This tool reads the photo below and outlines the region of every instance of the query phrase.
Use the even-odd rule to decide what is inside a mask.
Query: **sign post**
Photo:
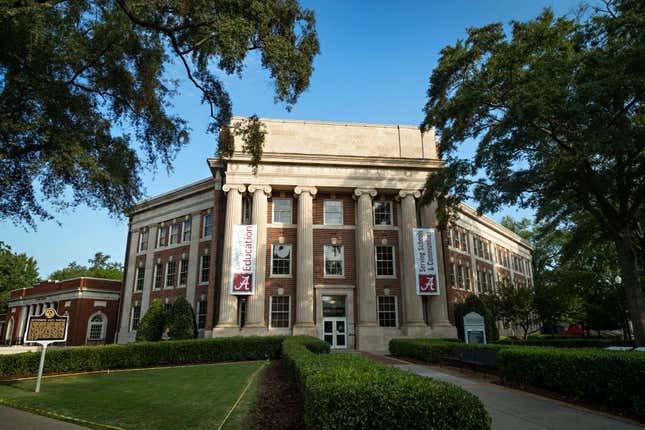
[[[412,230],[416,280],[415,281],[417,295],[440,295],[440,291],[436,244],[436,230],[429,228],[414,228]]]
[[[230,267],[231,271],[230,284],[230,295],[253,295],[255,291],[256,242],[257,240],[257,225],[233,225],[233,241],[232,245]]]
[[[39,343],[42,347],[38,375],[35,391],[36,393],[40,392],[40,389],[45,360],[46,350],[49,344],[56,342],[65,342],[67,338],[69,316],[59,316],[53,308],[48,308],[40,315],[29,317],[27,325],[25,343]]]

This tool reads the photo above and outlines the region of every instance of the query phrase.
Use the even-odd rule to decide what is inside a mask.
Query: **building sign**
[[[417,295],[440,295],[439,277],[436,246],[436,233],[434,229],[422,228],[412,228],[415,269],[416,289]]]
[[[257,225],[233,225],[231,257],[230,266],[230,294],[237,295],[253,295],[255,290],[256,243],[257,239]]]
[[[65,342],[67,338],[68,316],[59,316],[54,309],[46,309],[43,314],[29,317],[26,331],[25,342]]]
[[[485,320],[483,316],[475,312],[470,312],[463,317],[464,330],[466,343],[486,343],[485,328]]]

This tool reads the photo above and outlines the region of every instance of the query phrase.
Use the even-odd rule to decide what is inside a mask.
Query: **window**
[[[374,201],[374,226],[385,225],[393,225],[392,203],[388,201]]]
[[[331,245],[324,245],[324,276],[344,276],[344,250],[343,246]]]
[[[167,237],[167,228],[166,226],[162,226],[159,230],[158,241],[157,247],[165,246],[166,245]]]
[[[281,223],[290,224],[292,221],[292,199],[272,199],[273,206],[272,207],[272,223]]]
[[[455,229],[453,231],[453,247],[458,249],[461,247],[460,240],[460,234],[459,230]]]
[[[272,247],[272,251],[271,274],[274,276],[291,276],[291,245],[287,244],[273,244]]]
[[[395,277],[394,254],[394,246],[375,246],[376,260],[376,275],[384,277]]]
[[[493,283],[492,274],[489,272],[488,272],[484,275],[486,275],[486,290],[489,291],[493,291]]]
[[[132,331],[137,330],[140,318],[141,309],[138,305],[132,308],[131,330]]]
[[[98,313],[91,317],[89,321],[88,334],[88,340],[95,341],[103,340],[105,337],[105,329],[104,331],[105,324],[105,320],[102,313]]]
[[[139,267],[135,270],[137,270],[136,274],[135,291],[141,291],[143,290],[145,275],[145,267]]]
[[[206,324],[207,314],[207,301],[203,300],[202,300],[198,302],[197,327],[199,329],[204,329]]]
[[[179,286],[182,287],[182,286],[186,286],[187,282],[188,268],[188,260],[184,259],[183,258],[180,262],[179,282]]]
[[[453,288],[454,287],[456,286],[455,281],[456,276],[455,271],[455,265],[456,264],[452,263],[450,265],[450,284]]]
[[[149,231],[150,230],[146,229],[140,232],[139,251],[144,251],[148,249],[148,243]]]
[[[290,296],[271,296],[271,304],[270,327],[273,328],[290,328]]]
[[[397,327],[396,296],[377,296],[377,312],[379,324],[382,327]]]
[[[461,231],[461,248],[462,250],[468,252],[467,235],[465,231]]]
[[[207,214],[203,216],[203,237],[207,237],[212,235],[212,214]]]
[[[162,264],[159,263],[155,265],[155,274],[154,285],[154,289],[160,289],[162,284],[162,273],[163,271]]]
[[[171,244],[175,244],[179,242],[179,223],[175,223],[170,226],[170,232],[169,243]]]
[[[466,266],[465,271],[465,288],[469,290],[471,289],[471,275],[470,266]]]
[[[190,241],[191,237],[192,221],[191,219],[188,219],[183,222],[182,241],[186,242]]]
[[[166,277],[165,288],[174,288],[175,278],[176,266],[176,262],[172,261],[168,261],[166,267]]]
[[[168,302],[167,301],[164,305],[164,312],[168,313],[171,312],[173,304]]]
[[[458,287],[463,289],[464,287],[464,268],[462,264],[458,264],[458,269],[457,273],[458,281]]]
[[[477,281],[477,291],[480,293],[484,291],[483,288],[483,282],[486,280],[482,278],[484,273],[478,270],[476,271]]]
[[[238,324],[241,329],[245,326],[247,311],[247,304],[248,302],[246,297],[244,297],[238,296]]]
[[[200,283],[207,283],[209,282],[210,260],[209,255],[202,255],[201,257],[200,274]]]
[[[343,225],[343,206],[341,200],[324,200],[324,207],[323,216],[325,225]]]

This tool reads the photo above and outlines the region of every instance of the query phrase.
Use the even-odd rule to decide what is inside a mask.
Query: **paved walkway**
[[[419,375],[455,384],[478,396],[485,406],[492,418],[492,430],[572,430],[576,429],[589,430],[641,430],[645,427],[620,418],[587,409],[544,397],[490,383],[486,378],[467,374],[459,374],[455,371],[433,366],[413,364],[405,361],[374,354],[364,354],[376,360]]]
[[[79,430],[84,429],[84,427],[38,415],[0,405],[0,428],[3,430],[21,430],[32,429],[55,430]]]

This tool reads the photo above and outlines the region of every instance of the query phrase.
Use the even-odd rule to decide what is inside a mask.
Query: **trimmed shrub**
[[[51,349],[47,350],[44,373],[57,373],[145,367],[230,361],[273,359],[281,357],[281,346],[284,336],[262,336],[260,337],[239,337],[159,342],[140,342],[124,345],[113,345]],[[0,355],[0,378],[11,378],[36,375],[38,371],[40,352],[28,352],[14,355]]]
[[[504,381],[521,385],[527,385],[546,389],[551,391],[601,404],[616,411],[627,413],[641,418],[645,416],[645,353],[635,352],[606,351],[595,349],[561,349],[545,347],[508,347],[499,351],[500,374]]]
[[[163,305],[159,299],[154,299],[150,305],[149,309],[141,319],[137,328],[136,341],[160,341],[166,322],[167,316]]]
[[[463,301],[465,302],[455,304],[454,311],[455,325],[457,329],[459,339],[463,342],[465,340],[464,333],[463,319],[465,315],[471,312],[476,312],[484,317],[485,321],[486,338],[488,342],[493,342],[499,338],[498,332],[494,315],[491,311],[476,294],[471,294]]]
[[[195,317],[192,306],[190,304],[184,297],[180,296],[176,300],[167,316],[167,326],[169,326],[171,330],[170,335],[171,339],[177,340],[188,339],[193,339],[197,337],[197,331],[195,321]]]
[[[547,346],[565,348],[605,348],[611,346],[631,346],[632,342],[615,339],[615,340],[604,338],[567,337],[558,337],[554,338],[544,337],[529,337],[525,340],[509,338],[496,341],[497,344],[507,345],[530,346]]]
[[[439,363],[442,357],[448,354],[458,344],[452,341],[421,339],[392,339],[389,343],[389,350],[392,354],[403,357],[414,358],[431,363]],[[463,344],[457,343],[461,346]]]
[[[295,374],[304,399],[305,421],[308,428],[325,429],[352,429],[356,428],[391,429],[490,429],[491,419],[477,397],[454,385],[415,375],[392,367],[379,364],[355,354],[328,354],[328,345],[318,339],[302,337],[288,337],[283,344],[283,355],[287,363]]]

